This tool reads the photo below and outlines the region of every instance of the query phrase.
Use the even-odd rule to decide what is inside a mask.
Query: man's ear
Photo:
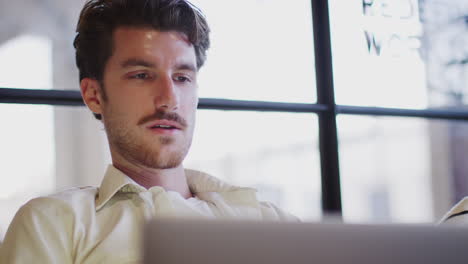
[[[97,80],[89,78],[83,78],[80,83],[80,88],[82,97],[84,102],[93,113],[98,114],[102,114],[102,110],[103,94],[102,87],[100,87],[100,83]]]

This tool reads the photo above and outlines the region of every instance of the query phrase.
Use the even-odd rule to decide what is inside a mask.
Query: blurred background
[[[386,107],[406,109],[423,109],[430,108],[466,110],[468,85],[468,2],[464,0],[329,0],[332,41],[333,68],[336,103],[340,105]],[[337,115],[343,220],[354,223],[435,223],[456,202],[468,194],[468,126],[467,122],[406,117],[388,117]],[[284,1],[280,0],[192,0],[206,15],[212,30],[212,44],[206,65],[199,74],[199,97],[242,100],[316,104],[314,49],[311,0]],[[260,198],[271,201],[306,221],[319,221],[324,217],[321,207],[321,180],[318,119],[317,114],[206,110],[199,110],[193,146],[185,162],[186,167],[204,171],[233,184],[256,187]],[[0,178],[0,241],[17,209],[31,198],[76,186],[99,185],[110,159],[103,125],[84,107],[13,104],[0,104]],[[78,90],[79,84],[72,43],[76,24],[84,0],[0,0],[0,88]]]

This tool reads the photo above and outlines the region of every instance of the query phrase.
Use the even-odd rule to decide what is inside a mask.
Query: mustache
[[[160,110],[159,110],[154,113],[148,116],[142,118],[138,123],[138,125],[141,125],[152,121],[159,120],[163,120],[172,121],[177,123],[183,128],[187,127],[187,121],[182,117],[178,114],[174,112],[168,112]]]

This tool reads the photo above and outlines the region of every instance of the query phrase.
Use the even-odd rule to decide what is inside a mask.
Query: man
[[[231,186],[203,173],[184,169],[182,164],[191,144],[195,121],[195,113],[198,101],[197,90],[197,72],[204,63],[206,51],[209,46],[209,29],[204,17],[198,9],[184,0],[91,0],[83,7],[78,24],[75,42],[77,66],[80,72],[80,86],[83,99],[90,110],[103,122],[108,138],[112,160],[100,187],[77,188],[50,196],[31,200],[19,210],[9,228],[1,250],[1,263],[131,263],[141,261],[140,232],[145,221],[152,217],[240,218],[262,220],[297,220],[269,203],[259,202],[253,189]]]

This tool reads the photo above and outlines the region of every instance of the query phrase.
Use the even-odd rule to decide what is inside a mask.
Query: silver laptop
[[[301,264],[307,263],[332,264],[352,263],[367,264],[435,264],[468,263],[468,228],[399,225],[395,226],[300,223],[211,221],[193,220],[160,219],[151,221],[145,228],[144,253],[144,263],[173,264]]]

